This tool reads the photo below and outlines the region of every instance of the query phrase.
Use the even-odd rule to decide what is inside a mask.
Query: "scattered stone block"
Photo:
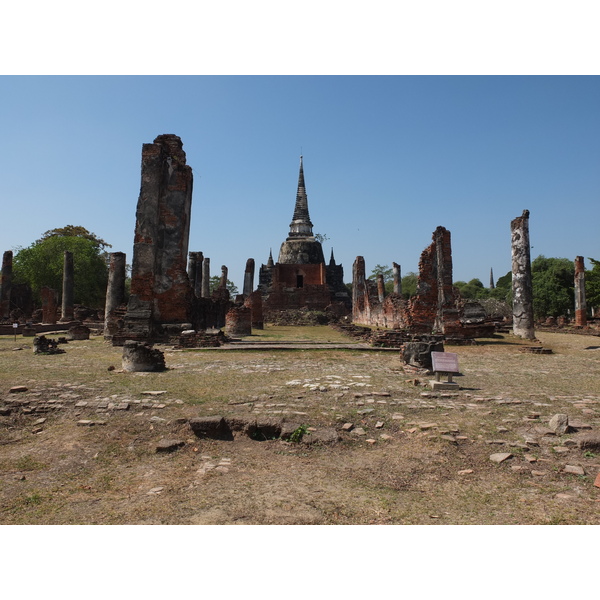
[[[332,428],[324,428],[311,433],[308,435],[303,436],[302,440],[301,440],[303,444],[312,444],[319,443],[323,444],[336,443],[339,441],[339,436],[336,430]]]
[[[565,465],[563,472],[578,475],[585,475],[585,471],[582,466],[574,465]]]
[[[394,438],[393,437],[393,436],[386,434],[382,434],[378,437],[383,440],[386,441]]]
[[[181,440],[177,439],[161,439],[156,446],[156,452],[173,452],[184,446],[185,442]]]
[[[490,460],[499,464],[507,460],[508,459],[513,457],[514,456],[510,453],[496,453],[489,456]]]
[[[29,391],[27,390],[29,389],[25,386],[14,386],[9,389],[9,393],[21,393]]]
[[[362,428],[360,427],[352,430],[352,433],[359,436],[363,436],[366,435],[366,431]]]
[[[341,427],[342,431],[351,431],[354,427],[355,426],[351,423],[346,423]]]
[[[471,474],[475,471],[472,469],[464,469],[457,472],[459,473],[457,474],[462,475]]]
[[[594,486],[600,488],[600,472],[599,472],[594,482]]]
[[[555,434],[559,435],[563,435],[569,431],[569,422],[568,415],[564,414],[556,414],[549,420],[549,427],[553,430]]]

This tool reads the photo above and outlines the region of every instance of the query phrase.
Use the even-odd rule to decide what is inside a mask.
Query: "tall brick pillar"
[[[202,293],[202,276],[203,252],[189,252],[188,269],[188,277],[195,297],[201,297]]]
[[[258,290],[251,293],[244,301],[244,305],[252,310],[251,320],[251,328],[260,330],[264,329],[264,325],[262,303],[262,294]]]
[[[228,268],[224,265],[222,265],[221,270],[221,276],[219,285],[219,289],[223,290],[227,289]]]
[[[364,257],[360,256],[357,256],[353,265],[352,296],[353,320],[358,322],[361,317],[366,305],[365,298],[367,294],[366,284],[365,265]]]
[[[393,292],[398,295],[402,295],[401,269],[399,264],[392,262],[393,272]]]
[[[584,258],[581,256],[577,256],[574,263],[575,269],[574,281],[575,291],[575,322],[576,326],[585,327],[587,324],[587,311],[585,289],[585,275]]]
[[[181,139],[177,135],[166,134],[158,136],[152,144],[144,144],[142,148],[141,179],[140,195],[137,206],[131,280],[131,292],[125,323],[125,335],[131,339],[151,337],[156,326],[162,323],[173,324],[190,322],[192,290],[186,271],[188,250],[193,181],[192,170],[186,163],[186,157]]]
[[[10,298],[12,285],[13,251],[6,251],[3,255],[1,276],[0,283],[0,318],[4,319],[8,319],[10,315]]]
[[[253,291],[254,283],[255,261],[250,257],[247,261],[244,275],[243,294],[246,299]]]
[[[63,284],[62,293],[62,306],[60,322],[69,322],[74,320],[74,270],[73,253],[65,250],[64,255]]]
[[[41,288],[42,310],[43,315],[42,318],[43,323],[50,324],[57,324],[57,310],[58,306],[57,293],[54,289],[45,286]]]
[[[210,258],[205,257],[203,261],[202,270],[202,292],[201,296],[204,298],[210,298]]]
[[[384,278],[383,274],[378,274],[377,277],[377,285],[378,299],[381,304],[384,300],[385,296],[385,285]]]
[[[108,279],[105,308],[104,339],[111,339],[116,329],[114,322],[114,311],[124,303],[125,297],[126,263],[126,255],[122,252],[110,252]]]
[[[513,333],[525,339],[535,339],[534,324],[532,278],[531,269],[529,227],[529,210],[524,210],[522,216],[514,219],[511,223],[512,265],[513,318]]]

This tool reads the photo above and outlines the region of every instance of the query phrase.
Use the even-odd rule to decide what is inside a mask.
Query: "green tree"
[[[215,275],[210,277],[210,281],[209,288],[211,293],[219,288],[221,279],[221,276]],[[233,297],[239,293],[236,285],[227,278],[226,287],[232,297]]]
[[[108,247],[112,247],[112,246],[83,227],[79,226],[67,225],[67,226],[46,231],[36,243],[42,242],[51,237],[78,237],[86,239],[94,243],[102,252]]]
[[[403,297],[407,299],[416,294],[418,277],[415,272],[409,272],[401,278],[402,293]]]
[[[383,265],[377,264],[372,271],[368,279],[376,280],[379,274],[383,275],[385,290],[386,295],[393,292],[393,269],[387,265]]]
[[[64,261],[64,251],[73,252],[74,272],[74,302],[96,308],[100,308],[104,305],[108,275],[107,255],[102,249],[109,245],[98,239],[94,240],[84,235],[61,235],[57,229],[46,233],[29,247],[16,249],[13,265],[13,275],[15,283],[27,283],[31,288],[35,298],[39,304],[41,287],[48,286],[60,292],[62,288]],[[83,228],[78,228],[83,232],[93,236]]]
[[[586,301],[587,307],[596,309],[600,308],[600,261],[591,258],[587,258],[592,264],[594,268],[585,270],[585,281]]]
[[[574,308],[574,262],[565,258],[547,258],[540,254],[531,264],[534,308],[534,315],[536,319],[542,319],[550,316],[555,317],[568,315]]]
[[[473,279],[468,282],[460,281],[454,282],[454,286],[459,289],[461,296],[465,299],[480,299],[489,297],[488,291],[479,279]]]

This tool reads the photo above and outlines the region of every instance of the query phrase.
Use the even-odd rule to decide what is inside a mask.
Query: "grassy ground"
[[[65,355],[33,356],[28,338],[0,337],[0,407],[18,398],[23,405],[0,418],[0,523],[7,524],[293,524],[599,524],[600,489],[592,485],[600,467],[600,456],[573,445],[582,432],[557,437],[542,434],[551,416],[561,412],[597,433],[600,427],[600,345],[595,337],[540,333],[541,343],[555,351],[550,356],[519,353],[523,342],[511,336],[480,341],[477,346],[446,347],[459,354],[461,390],[456,393],[431,393],[427,378],[405,370],[397,352],[303,350],[268,352],[203,350],[182,352],[164,348],[168,370],[162,373],[120,373],[121,349],[106,345],[101,338],[68,343]],[[191,431],[187,419],[206,415],[282,418],[318,430],[335,427],[342,439],[335,445],[292,443],[274,439],[260,442],[240,435],[233,441],[199,440]],[[350,341],[328,327],[295,328],[269,327],[251,339],[303,341]],[[163,438],[179,438],[185,445],[174,453],[156,453],[156,443]],[[513,455],[499,465],[488,458],[499,451]],[[564,472],[566,464],[583,467],[583,476]],[[27,386],[27,392],[9,395],[8,390],[15,385]],[[355,431],[342,431],[343,423],[352,423]],[[531,435],[539,445],[524,444]],[[82,420],[95,422],[93,426],[77,424]]]

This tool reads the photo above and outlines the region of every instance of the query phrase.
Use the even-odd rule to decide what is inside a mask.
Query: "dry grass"
[[[459,353],[461,390],[456,394],[432,394],[424,376],[416,387],[414,375],[405,372],[396,352],[302,350],[266,352],[204,350],[179,352],[165,349],[168,372],[143,374],[119,373],[121,349],[108,346],[100,338],[68,344],[64,355],[35,357],[29,348],[15,352],[13,338],[0,338],[0,405],[18,395],[8,393],[10,386],[25,385],[30,389],[17,397],[30,402],[27,406],[62,404],[64,408],[25,415],[20,409],[0,418],[0,524],[126,523],[167,524],[598,524],[600,490],[592,484],[600,468],[600,457],[564,444],[577,433],[558,437],[541,436],[536,430],[558,412],[600,429],[600,348],[596,337],[540,333],[541,342],[555,351],[553,355],[528,355],[517,351],[523,343],[510,335],[471,346],[445,348]],[[333,446],[296,444],[275,440],[259,442],[241,436],[232,441],[200,440],[193,435],[185,419],[210,414],[284,418],[319,429],[351,422],[365,430],[366,436],[340,432],[341,442]],[[265,339],[340,341],[339,334],[327,327],[268,328],[259,334]],[[172,454],[155,453],[155,444],[163,437],[182,439],[186,445]],[[488,460],[491,453],[509,451],[514,457],[498,465]],[[582,465],[584,477],[563,472],[565,464]],[[520,448],[526,435],[537,435],[539,446]],[[106,422],[92,427],[76,425],[82,419]],[[150,390],[166,392],[153,398],[142,393]],[[127,402],[130,410],[116,410],[116,404]]]

